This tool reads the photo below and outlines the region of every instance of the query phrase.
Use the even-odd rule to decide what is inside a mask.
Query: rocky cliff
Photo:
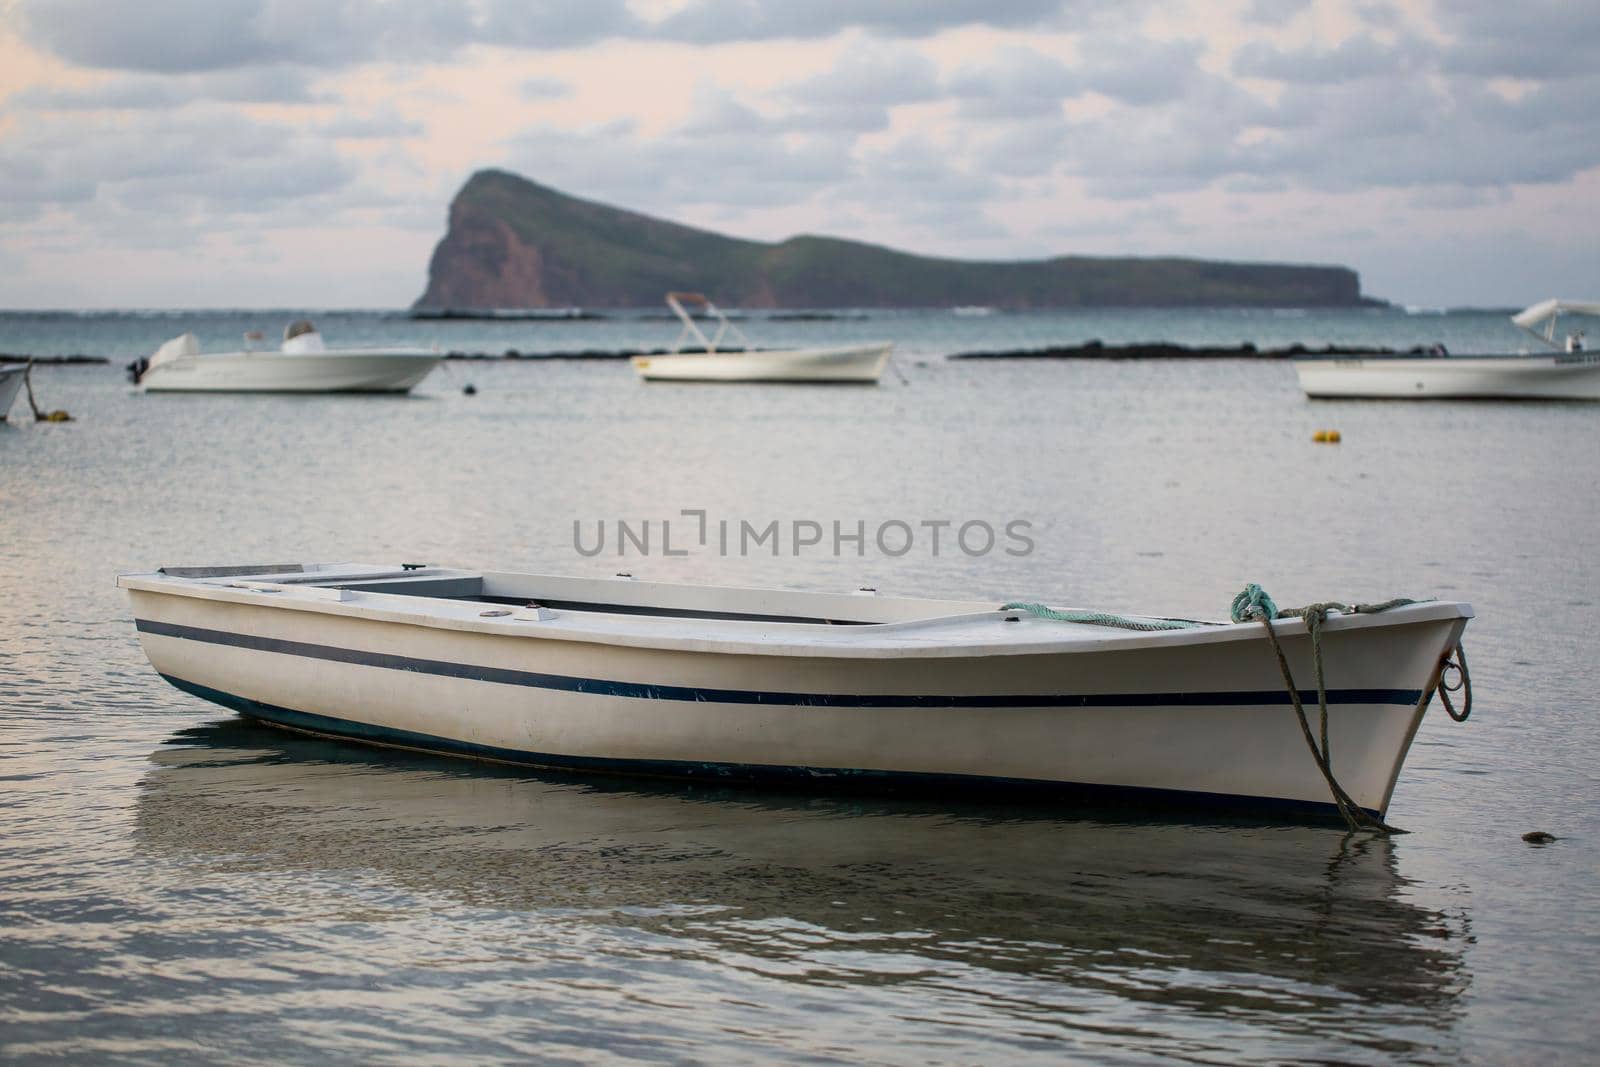
[[[1175,258],[1061,257],[1036,261],[980,262],[922,257],[860,242],[803,235],[775,244],[741,240],[572,197],[507,172],[488,170],[472,175],[451,204],[448,230],[432,255],[427,289],[414,305],[420,309],[655,307],[668,290],[696,290],[732,307],[939,307],[982,304],[1007,309],[1089,306],[1354,306],[1363,303],[1356,273],[1343,267],[1218,262]]]

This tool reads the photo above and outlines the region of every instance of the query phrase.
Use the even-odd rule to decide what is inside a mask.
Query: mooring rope
[[[1447,657],[1441,669],[1438,691],[1443,706],[1450,717],[1458,723],[1465,723],[1470,716],[1472,708],[1471,681],[1463,645],[1459,641],[1454,650],[1454,659]],[[1463,692],[1463,703],[1459,714],[1450,696],[1450,692]],[[1452,686],[1445,681],[1444,671],[1456,670],[1458,681]]]
[[[1321,642],[1321,629],[1329,610],[1353,611],[1356,606],[1330,602],[1310,605],[1299,609],[1279,609],[1259,585],[1251,583],[1234,601],[1231,617],[1237,623],[1260,620],[1277,661],[1305,743],[1328,787],[1337,808],[1349,831],[1368,830],[1388,834],[1405,832],[1369,814],[1358,805],[1338,781],[1332,769],[1328,724],[1329,717]],[[1318,699],[1320,746],[1313,735],[1298,688],[1273,624],[1274,618],[1303,618],[1312,641],[1313,665]],[[1412,601],[1402,599],[1382,605],[1382,611]]]
[[[1337,780],[1331,765],[1328,704],[1322,648],[1322,628],[1330,611],[1342,614],[1373,614],[1420,602],[1409,598],[1396,598],[1372,604],[1350,604],[1332,601],[1317,603],[1298,608],[1280,609],[1261,586],[1251,582],[1231,601],[1230,618],[1234,623],[1261,622],[1278,664],[1305,743],[1327,785],[1339,813],[1349,829],[1391,834],[1406,833],[1363,810]],[[1273,624],[1276,619],[1302,618],[1310,635],[1319,714],[1319,731],[1313,732],[1290,667]],[[1041,618],[1064,622],[1108,626],[1137,631],[1161,631],[1191,629],[1209,625],[1191,620],[1138,618],[1091,611],[1061,611],[1033,602],[1011,602],[1001,606],[1003,611],[1023,611]],[[1463,647],[1458,641],[1452,658],[1444,660],[1437,688],[1447,713],[1457,722],[1465,722],[1471,711],[1471,686]],[[1458,713],[1448,693],[1463,692],[1462,710]],[[1453,687],[1444,680],[1444,670],[1455,670],[1460,678]]]

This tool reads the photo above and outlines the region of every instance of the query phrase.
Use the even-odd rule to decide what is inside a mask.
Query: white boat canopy
[[[743,350],[748,351],[753,347],[739,328],[728,320],[725,314],[703,294],[687,292],[669,292],[664,299],[684,326],[672,348],[673,353],[680,352],[685,342],[692,336],[707,354],[716,354],[724,337],[730,335],[737,338]],[[685,308],[684,303],[697,304],[704,308],[705,312],[717,320],[718,326],[714,336],[708,339]]]
[[[192,358],[199,354],[199,345],[196,335],[191,332],[186,332],[160,345],[149,361],[150,367],[184,358]]]
[[[1512,322],[1519,327],[1539,337],[1548,344],[1555,345],[1556,322],[1562,314],[1576,314],[1600,316],[1600,302],[1567,300],[1552,298],[1537,303],[1512,316]]]

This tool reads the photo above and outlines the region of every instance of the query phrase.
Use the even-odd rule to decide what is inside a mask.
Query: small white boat
[[[144,651],[159,674],[186,692],[283,728],[371,743],[536,766],[838,788],[905,788],[953,797],[994,791],[1323,814],[1336,810],[1317,758],[1311,756],[1270,640],[1260,622],[1209,624],[1121,617],[1063,623],[992,603],[677,585],[400,565],[293,564],[280,566],[178,567],[121,576]],[[1472,611],[1465,603],[1424,602],[1368,613],[1331,614],[1321,626],[1332,770],[1356,806],[1373,816],[1385,813],[1404,757]],[[1303,618],[1281,618],[1273,629],[1317,726],[1311,638]]]
[[[140,389],[149,392],[405,393],[419,383],[443,357],[438,351],[407,348],[327,348],[313,326],[304,320],[291,324],[278,351],[250,350],[222,353],[202,353],[195,335],[188,332],[161,345],[151,357],[129,364],[130,377]]]
[[[17,396],[24,386],[29,366],[24,363],[0,365],[0,421],[4,421]]]
[[[672,293],[665,299],[683,326],[670,354],[635,356],[631,361],[635,372],[644,380],[839,383],[877,383],[894,347],[891,342],[780,350],[755,350],[740,329],[728,320],[725,314],[701,293]],[[715,333],[709,340],[684,306],[686,302],[700,305],[719,322]],[[725,337],[736,337],[742,347],[730,350],[720,347]],[[682,352],[682,347],[692,337],[702,352]]]
[[[1562,314],[1600,315],[1600,303],[1550,299],[1534,305],[1512,317],[1512,322],[1533,334],[1552,350],[1547,353],[1454,356],[1442,351],[1430,356],[1307,357],[1294,362],[1302,389],[1313,398],[1455,398],[1600,399],[1600,353],[1585,351],[1582,331],[1568,334],[1562,344],[1556,341],[1556,322]]]

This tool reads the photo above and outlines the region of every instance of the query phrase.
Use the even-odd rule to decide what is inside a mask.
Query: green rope
[[[1024,602],[1013,602],[1002,605],[1000,611],[1022,611],[1040,618],[1055,621],[1113,627],[1137,631],[1161,631],[1191,629],[1207,624],[1187,620],[1136,618],[1100,612],[1082,611],[1063,611],[1050,608],[1040,603]]]
[[[1230,617],[1237,624],[1259,616],[1278,618],[1279,610],[1276,604],[1260,585],[1250,582],[1232,601]]]
[[[1386,834],[1405,833],[1362,810],[1337,780],[1332,770],[1328,726],[1329,715],[1322,649],[1322,628],[1330,612],[1345,614],[1373,614],[1420,602],[1409,598],[1397,598],[1373,604],[1318,603],[1299,608],[1281,609],[1258,583],[1250,583],[1231,601],[1230,618],[1235,623],[1261,621],[1278,664],[1306,744],[1327,785],[1335,804],[1350,831],[1367,830]],[[1310,635],[1319,714],[1319,731],[1314,735],[1291,670],[1273,624],[1276,619],[1302,618]],[[1136,631],[1163,631],[1193,629],[1207,624],[1189,620],[1136,618],[1092,611],[1061,611],[1033,602],[1013,602],[1003,605],[1001,611],[1023,611],[1040,618],[1063,622],[1116,627]]]

